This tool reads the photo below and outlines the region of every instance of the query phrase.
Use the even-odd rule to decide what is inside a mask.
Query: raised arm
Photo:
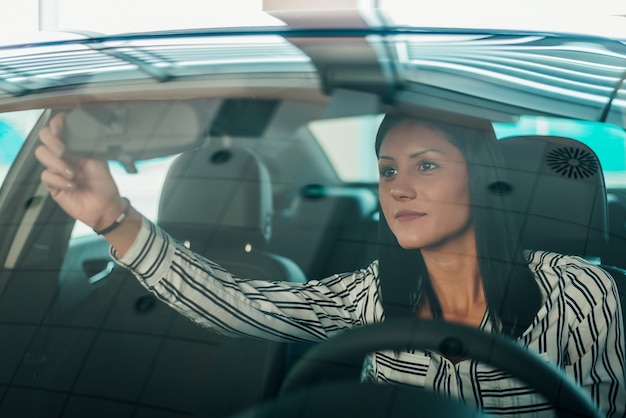
[[[242,279],[234,276],[217,264],[195,253],[176,242],[164,231],[145,219],[138,237],[125,256],[120,257],[113,250],[113,256],[122,264],[131,269],[143,285],[172,307],[196,323],[221,334],[232,336],[249,336],[280,341],[316,341],[324,339],[341,330],[366,323],[381,321],[383,311],[378,298],[377,262],[358,272],[332,276],[324,280],[301,283]]]
[[[383,315],[378,305],[377,274],[375,264],[365,270],[305,284],[245,280],[235,277],[216,264],[179,245],[164,231],[145,219],[122,198],[105,162],[77,157],[66,153],[62,142],[63,116],[57,114],[40,133],[42,145],[36,149],[36,156],[45,167],[42,178],[55,200],[69,215],[102,233],[111,245],[113,258],[133,272],[143,285],[175,309],[200,325],[226,335],[243,335],[285,341],[313,341],[323,339],[334,332],[356,325],[377,320]]]
[[[66,152],[65,147],[61,139],[64,125],[64,114],[58,114],[51,119],[48,125],[41,130],[40,137],[42,144],[35,151],[36,158],[46,167],[41,176],[42,181],[48,188],[54,200],[72,217],[83,222],[97,231],[101,231],[106,239],[118,253],[125,254],[135,240],[140,228],[142,216],[121,197],[109,170],[107,162],[79,157]]]

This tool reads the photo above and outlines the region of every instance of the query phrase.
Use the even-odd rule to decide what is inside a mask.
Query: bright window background
[[[340,179],[346,182],[378,182],[377,161],[374,150],[374,145],[377,130],[384,115],[367,116],[322,120],[311,122],[308,127],[328,157]]]
[[[540,117],[521,117],[518,122],[510,124],[494,124],[496,135],[500,138],[517,135],[543,135],[562,136],[578,140],[591,148],[597,155],[601,163],[607,187],[617,187],[622,188],[626,187],[626,130],[616,126],[599,122]]]
[[[533,30],[542,30],[592,34],[608,36],[617,36],[626,38],[626,0],[519,0],[515,1],[499,0],[441,0],[428,2],[427,8],[422,1],[396,0],[380,0],[381,6],[388,10],[392,21],[401,25],[433,27],[452,27]]]
[[[282,25],[283,23],[268,14],[262,12],[263,0],[180,0],[174,1],[154,0],[0,0],[0,5],[2,12],[2,24],[0,24],[0,44],[14,44],[39,40],[67,38],[68,35],[51,33],[56,31],[85,33],[91,32],[108,34],[189,28],[200,28],[242,26],[263,26]]]
[[[261,26],[282,25],[281,21],[263,12],[265,1],[269,8],[286,7],[304,9],[325,9],[360,8],[362,16],[372,16],[364,10],[377,6],[386,11],[386,18],[397,24],[437,27],[462,27],[518,29],[531,28],[536,29],[559,28],[564,31],[626,36],[626,0],[526,0],[514,2],[498,0],[439,0],[424,6],[424,2],[411,0],[180,0],[174,1],[154,0],[1,0],[2,20],[0,27],[0,44],[29,42],[38,31],[87,31],[103,33],[119,33],[188,28],[201,28],[235,26]]]
[[[120,163],[112,162],[109,163],[111,173],[119,189],[121,195],[128,198],[132,205],[148,219],[156,222],[158,213],[158,204],[160,199],[161,191],[163,185],[168,171],[171,164],[174,160],[175,156],[169,157],[137,162],[138,173],[128,174]],[[76,237],[94,234],[93,230],[82,222],[77,221],[72,232],[72,236]]]
[[[10,166],[15,159],[27,136],[32,129],[42,112],[41,110],[30,110],[26,111],[0,113],[0,185],[4,180]]]

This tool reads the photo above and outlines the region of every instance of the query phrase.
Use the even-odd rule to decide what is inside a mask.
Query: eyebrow
[[[445,155],[445,152],[442,151],[438,149],[428,149],[420,151],[419,151],[409,155],[409,158],[412,159],[416,158],[424,154],[431,152],[439,153],[440,154]],[[389,156],[384,155],[380,155],[378,160],[382,159],[389,160],[394,160],[394,158]]]

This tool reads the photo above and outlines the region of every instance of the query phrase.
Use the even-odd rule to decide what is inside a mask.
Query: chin
[[[420,249],[424,247],[424,242],[409,239],[405,240],[401,239],[397,239],[397,241],[400,247],[407,250],[416,250]]]

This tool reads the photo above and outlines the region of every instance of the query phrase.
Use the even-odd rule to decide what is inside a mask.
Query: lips
[[[407,210],[402,210],[397,212],[396,212],[394,216],[396,220],[400,221],[401,222],[406,222],[421,218],[421,217],[426,216],[426,213],[417,211]]]

